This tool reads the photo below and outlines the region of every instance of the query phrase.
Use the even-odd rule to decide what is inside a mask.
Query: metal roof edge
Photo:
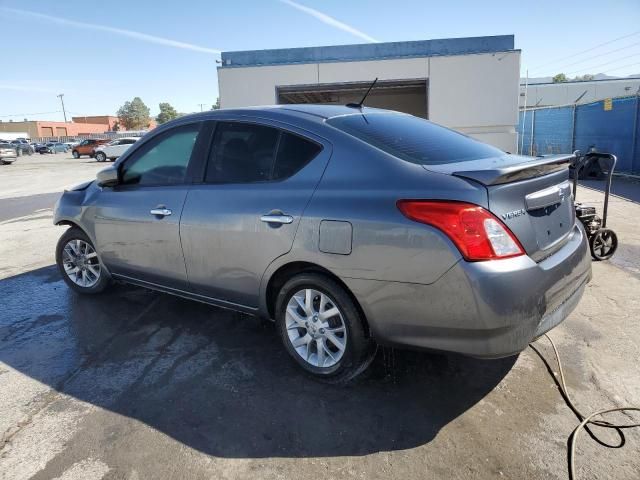
[[[468,37],[398,42],[393,42],[293,48],[226,52],[221,52],[221,68],[247,67],[254,66],[270,66],[300,64],[411,58],[505,52],[514,50],[514,35],[499,35],[497,36]]]

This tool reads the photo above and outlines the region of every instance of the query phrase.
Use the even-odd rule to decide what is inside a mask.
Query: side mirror
[[[111,166],[101,170],[97,174],[97,182],[98,186],[103,187],[112,187],[118,184],[119,179],[118,170],[115,166]]]

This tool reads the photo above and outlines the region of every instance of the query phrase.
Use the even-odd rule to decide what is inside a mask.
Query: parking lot
[[[530,348],[516,358],[483,361],[451,355],[379,349],[370,374],[350,387],[325,386],[305,377],[288,358],[271,324],[246,316],[135,287],[119,286],[103,296],[78,297],[65,286],[54,265],[54,245],[65,228],[52,226],[52,206],[64,187],[91,178],[105,165],[88,158],[74,159],[68,154],[21,156],[15,164],[0,169],[0,479],[203,478],[322,479],[525,478],[566,479],[566,440],[579,421],[566,406],[540,356]],[[617,231],[621,246],[613,260],[593,264],[593,279],[576,311],[551,334],[560,349],[573,399],[583,412],[640,404],[640,184],[616,179],[616,189],[631,199],[612,197],[608,226]],[[578,478],[637,479],[640,471],[640,434],[637,429],[625,431],[626,446],[608,450],[583,434],[577,456]],[[602,193],[580,187],[579,198],[602,209]],[[621,443],[617,434],[594,427],[592,431],[609,444]],[[544,358],[553,359],[549,344],[543,338],[535,344]]]

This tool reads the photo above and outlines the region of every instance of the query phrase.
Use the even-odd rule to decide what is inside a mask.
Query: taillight
[[[512,233],[501,221],[488,211],[480,206],[468,203],[452,201],[408,200],[401,200],[396,203],[400,211],[409,219],[432,226],[441,230],[452,240],[467,261],[477,261],[508,258],[523,255],[525,251]]]

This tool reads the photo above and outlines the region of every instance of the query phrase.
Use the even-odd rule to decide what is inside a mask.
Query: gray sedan
[[[432,123],[406,114],[352,106],[288,105],[279,107],[211,111],[174,120],[147,134],[93,181],[69,189],[55,207],[55,224],[69,226],[57,244],[56,260],[63,279],[76,292],[92,294],[104,291],[113,281],[126,282],[274,320],[287,352],[305,371],[318,378],[337,383],[352,379],[368,367],[378,344],[451,351],[487,359],[517,354],[533,339],[562,322],[576,306],[592,273],[585,234],[575,218],[568,178],[569,155],[536,158],[515,156]]]
[[[42,147],[37,150],[40,154],[51,153],[68,153],[69,147],[65,143],[59,142],[48,142]]]

